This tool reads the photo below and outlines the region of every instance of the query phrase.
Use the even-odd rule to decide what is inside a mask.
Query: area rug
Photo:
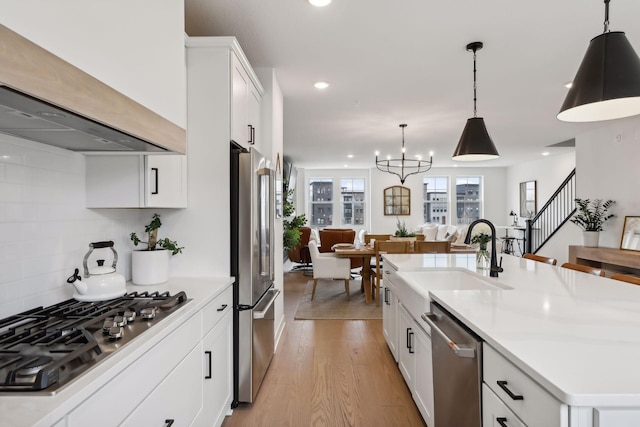
[[[313,280],[308,281],[295,315],[295,319],[382,319],[382,307],[376,307],[374,302],[366,305],[364,293],[360,289],[360,280],[354,280],[350,282],[350,301],[347,301],[343,280],[338,280],[320,279],[317,284],[315,297],[311,302],[311,295],[313,287]]]

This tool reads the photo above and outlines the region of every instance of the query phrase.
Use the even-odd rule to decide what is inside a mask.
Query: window
[[[310,218],[310,226],[329,226],[333,224],[333,205],[332,201],[333,187],[333,179],[315,178],[309,181]]]
[[[480,218],[482,214],[482,181],[481,177],[456,177],[456,224],[469,224],[475,220]]]
[[[423,194],[424,206],[423,210],[424,216],[424,222],[444,224],[447,224],[449,197],[448,195],[449,191],[449,177],[425,177],[423,180]]]
[[[341,179],[342,225],[363,225],[365,218],[364,219],[365,180],[361,178],[358,179],[346,178]]]

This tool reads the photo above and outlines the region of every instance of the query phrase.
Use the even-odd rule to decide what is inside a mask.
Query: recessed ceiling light
[[[573,86],[573,82],[571,81],[564,84],[565,89],[566,88],[569,89]]]
[[[324,7],[330,4],[332,0],[308,0],[310,4],[316,7]]]
[[[350,154],[346,156],[349,158],[353,158],[355,156],[351,154]]]
[[[542,152],[541,154],[544,156],[546,156],[550,155],[550,152]]]
[[[344,167],[347,168],[348,166],[348,164],[344,164]]]
[[[314,87],[318,89],[325,89],[329,87],[329,83],[323,81],[319,81],[314,84]]]

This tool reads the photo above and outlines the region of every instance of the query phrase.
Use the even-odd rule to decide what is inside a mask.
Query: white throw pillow
[[[435,241],[437,236],[438,228],[437,226],[423,226],[422,229],[422,233],[425,237],[425,241]]]
[[[437,233],[436,238],[435,240],[440,241],[444,241],[448,231],[448,226],[446,225],[439,225],[437,229]]]

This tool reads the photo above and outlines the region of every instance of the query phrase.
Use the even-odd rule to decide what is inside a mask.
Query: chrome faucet
[[[502,257],[500,261],[500,265],[497,264],[496,253],[496,231],[494,225],[489,221],[485,219],[479,219],[472,222],[469,226],[467,234],[465,240],[464,239],[465,244],[469,244],[471,239],[472,233],[474,226],[480,223],[485,223],[490,227],[492,235],[491,236],[492,241],[491,245],[491,256],[490,277],[498,277],[498,272],[503,272],[503,268],[501,267],[502,261]]]

